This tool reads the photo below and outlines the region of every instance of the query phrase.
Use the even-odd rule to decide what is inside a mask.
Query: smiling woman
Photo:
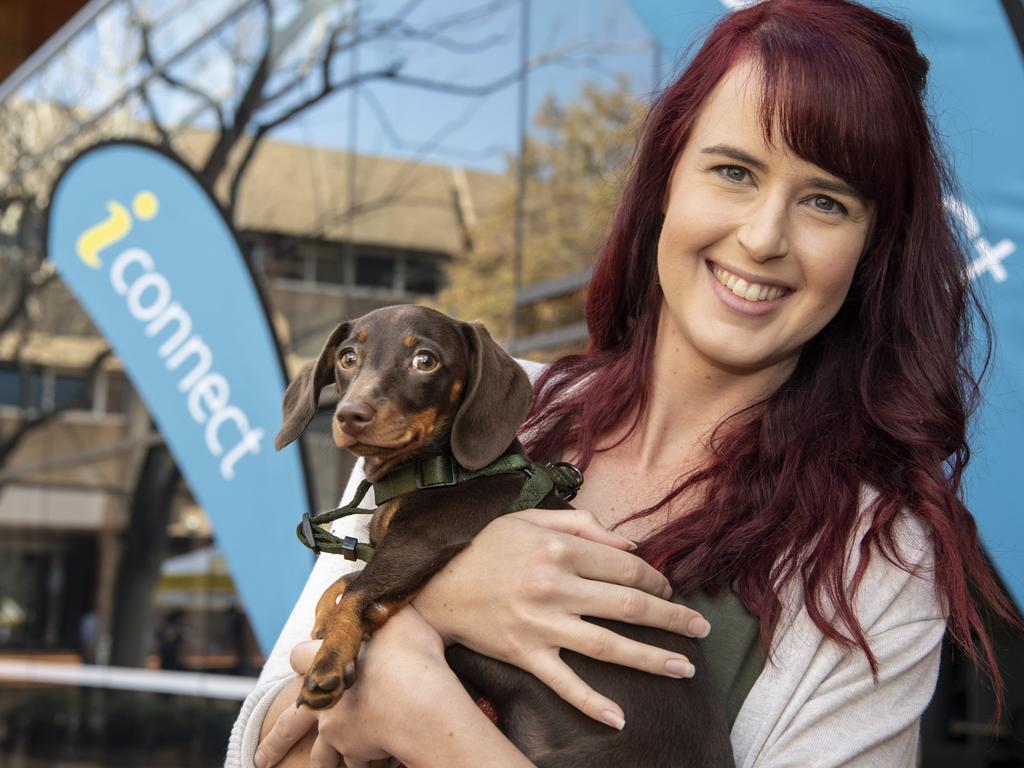
[[[630,714],[579,678],[562,662],[562,649],[665,677],[712,676],[727,718],[736,765],[911,766],[916,762],[918,723],[933,692],[944,635],[987,664],[1002,691],[983,611],[1021,627],[981,552],[973,519],[959,496],[968,455],[967,422],[978,398],[969,345],[975,310],[960,240],[942,205],[951,181],[931,137],[923,100],[928,65],[904,25],[847,0],[765,0],[724,17],[678,80],[654,104],[588,295],[589,350],[553,362],[534,384],[538,395],[521,437],[534,458],[570,460],[587,471],[571,520],[535,509],[495,519],[416,596],[411,606],[440,637],[527,670],[595,721],[630,729]],[[430,672],[411,685],[361,689],[348,714],[320,717],[316,743],[325,761],[343,751],[350,767],[399,749],[410,766],[522,765],[521,754],[495,751],[495,728],[470,716],[440,665],[392,634],[371,640],[389,664],[412,660]],[[262,716],[276,692],[268,686],[240,719],[238,739],[252,751],[262,722],[261,766],[276,762],[316,717],[285,711],[268,731]],[[627,621],[700,637],[707,663],[695,669],[658,648],[597,631],[583,616]],[[271,660],[292,650],[309,607],[300,605]],[[600,536],[610,527],[638,542],[631,556]],[[670,740],[683,719],[667,710],[659,732]],[[423,704],[433,691],[446,700],[444,713]],[[405,738],[426,721],[434,730]],[[552,758],[543,768],[577,764]],[[367,721],[386,709],[389,722]],[[288,675],[271,677],[282,691]]]

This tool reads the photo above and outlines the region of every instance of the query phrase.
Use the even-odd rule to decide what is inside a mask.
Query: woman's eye
[[[816,210],[826,213],[836,213],[847,214],[847,208],[834,199],[824,195],[817,195],[812,200],[812,204]]]
[[[414,369],[421,371],[432,371],[438,366],[439,362],[436,356],[430,352],[420,351],[414,357],[412,362]]]
[[[745,168],[738,166],[727,165],[725,166],[719,166],[718,172],[730,181],[740,183],[747,181],[749,173]]]
[[[358,356],[354,350],[348,349],[350,350],[345,350],[340,354],[338,359],[339,363],[343,369],[352,369],[358,362]]]

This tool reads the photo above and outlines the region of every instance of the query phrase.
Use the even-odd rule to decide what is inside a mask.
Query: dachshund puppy
[[[300,436],[315,415],[321,390],[333,382],[341,396],[331,428],[337,445],[365,458],[367,480],[382,487],[423,457],[451,456],[453,476],[476,472],[519,446],[515,436],[532,403],[532,388],[524,370],[495,343],[481,325],[461,322],[425,307],[386,307],[334,328],[316,361],[306,365],[284,393],[283,424],[275,442],[278,450]],[[537,765],[546,768],[729,766],[733,764],[727,724],[697,640],[654,629],[587,617],[590,621],[634,639],[686,655],[703,673],[688,681],[659,677],[562,650],[562,657],[585,681],[623,706],[628,725],[622,732],[598,723],[572,707],[529,673],[455,645],[447,651],[448,662],[466,685],[496,704],[503,732]],[[312,636],[324,641],[304,681],[300,702],[314,708],[331,707],[354,681],[360,644],[407,602],[489,522],[510,510],[527,478],[521,472],[469,478],[454,484],[439,482],[395,497],[378,507],[369,526],[375,553],[361,572],[341,578],[319,600]],[[553,491],[537,507],[567,508]]]

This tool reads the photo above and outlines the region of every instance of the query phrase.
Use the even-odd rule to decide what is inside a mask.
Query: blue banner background
[[[302,588],[310,568],[310,554],[295,540],[294,525],[309,506],[301,455],[297,443],[276,454],[272,443],[280,421],[280,403],[286,383],[281,360],[261,299],[234,236],[212,199],[183,165],[154,149],[132,143],[111,143],[88,150],[71,163],[55,187],[49,212],[48,251],[52,261],[122,360],[135,387],[145,401],[195,495],[210,518],[261,647],[268,651]],[[197,354],[180,361],[175,371],[167,368],[175,353],[197,337],[209,348],[211,363],[205,371],[198,369]],[[163,315],[176,303],[191,318],[191,332],[172,343],[179,322]],[[166,325],[147,336],[146,326],[163,318]],[[219,417],[212,444],[206,432],[216,413]],[[124,296],[113,285],[120,265]],[[178,386],[184,381],[192,386],[184,393]]]
[[[1019,607],[1024,607],[1024,523],[1019,480],[1024,429],[1024,260],[1020,252],[1024,237],[1024,151],[1020,148],[1024,118],[1024,59],[1004,9],[998,0],[893,0],[866,4],[909,23],[922,51],[931,61],[928,94],[929,104],[940,138],[949,152],[962,186],[963,199],[950,202],[951,211],[964,220],[974,248],[972,271],[985,297],[997,345],[985,389],[985,402],[972,437],[973,456],[966,483],[966,500],[978,521],[984,545]],[[717,18],[729,8],[750,4],[741,0],[689,0],[629,0],[679,72],[692,42],[702,40]]]

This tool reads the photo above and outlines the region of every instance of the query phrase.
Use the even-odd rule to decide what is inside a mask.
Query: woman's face
[[[740,62],[721,80],[706,102],[671,175],[657,257],[663,299],[660,332],[669,331],[709,363],[737,373],[749,373],[780,365],[795,364],[800,348],[836,315],[846,296],[870,230],[873,207],[845,182],[795,155],[777,138],[772,147],[765,143],[759,118],[760,76],[752,64]]]

